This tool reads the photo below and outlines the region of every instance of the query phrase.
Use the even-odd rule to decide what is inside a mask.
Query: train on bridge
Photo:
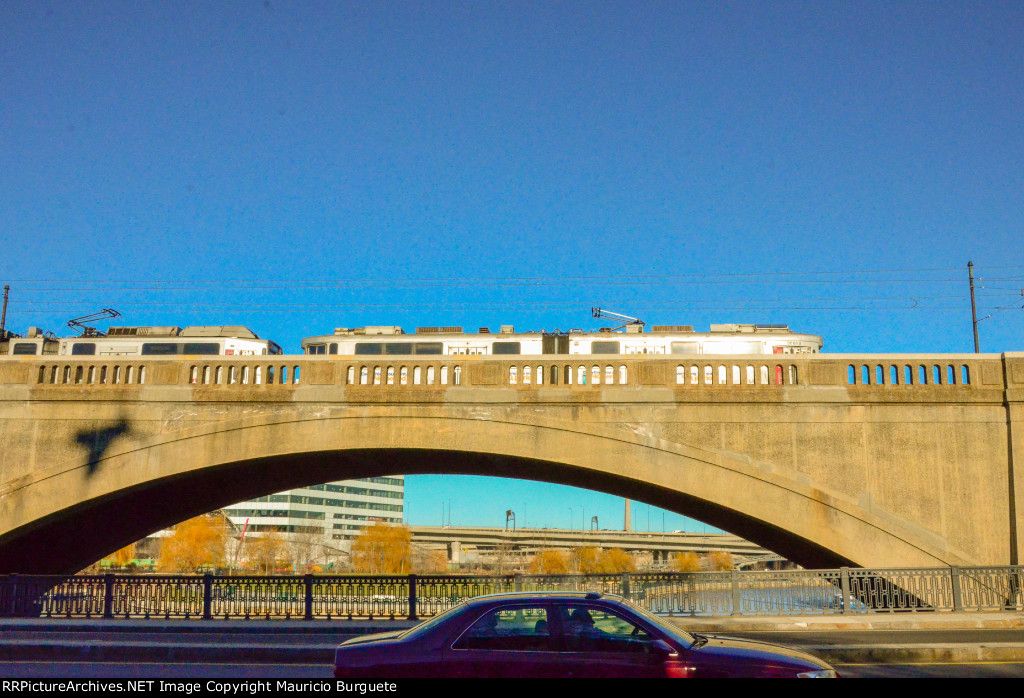
[[[307,337],[300,341],[303,355],[355,356],[470,355],[518,356],[565,355],[711,355],[800,354],[818,353],[824,344],[820,336],[793,332],[785,325],[713,324],[707,332],[696,332],[692,326],[654,326],[648,330],[641,324],[628,324],[618,328],[602,328],[593,332],[580,330],[515,332],[512,325],[502,325],[495,333],[485,326],[469,332],[460,327],[417,327],[414,333],[405,333],[400,326],[373,326],[334,329],[333,333]],[[0,336],[0,357],[57,355],[62,356],[199,356],[203,355],[242,356],[282,355],[282,347],[242,326],[141,326],[137,327],[110,327],[105,333],[91,329],[82,336],[60,338],[31,327],[25,338],[8,332]]]

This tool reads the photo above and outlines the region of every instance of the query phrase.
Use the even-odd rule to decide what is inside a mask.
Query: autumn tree
[[[160,570],[179,572],[197,572],[206,567],[214,567],[219,560],[223,565],[225,544],[228,537],[228,532],[222,520],[208,515],[203,515],[181,523],[174,527],[172,535],[164,539],[160,546],[158,566]]]
[[[699,556],[693,552],[675,553],[672,558],[672,567],[675,571],[682,572],[695,572],[700,571],[701,567]]]
[[[569,566],[569,555],[566,551],[554,550],[541,550],[536,553],[533,558],[530,565],[530,572],[534,574],[567,574]]]
[[[358,536],[352,543],[351,554],[352,567],[355,572],[374,574],[408,574],[411,570],[411,533],[407,526],[391,525],[378,522],[371,526],[363,527]]]
[[[280,566],[290,564],[288,560],[289,547],[287,543],[281,534],[276,531],[267,531],[258,536],[246,537],[244,546],[245,558],[252,566],[266,574],[271,574]]]
[[[731,553],[724,551],[712,551],[707,557],[709,568],[716,571],[724,571],[733,569],[734,565]]]
[[[597,563],[598,567],[598,572],[605,574],[627,572],[633,572],[637,569],[635,561],[630,554],[619,548],[601,550]]]
[[[124,568],[130,565],[135,556],[136,543],[132,543],[104,558],[104,560],[109,562],[112,567],[119,568]]]
[[[595,547],[581,547],[573,549],[572,554],[572,563],[574,568],[581,574],[594,574],[598,572],[598,560],[601,552]]]

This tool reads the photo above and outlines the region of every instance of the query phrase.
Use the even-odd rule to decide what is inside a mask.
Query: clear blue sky
[[[62,333],[67,319],[110,306],[122,312],[124,324],[244,324],[297,353],[300,337],[368,324],[592,328],[589,307],[601,306],[661,324],[771,322],[822,335],[831,352],[959,352],[973,349],[965,263],[976,264],[983,351],[1024,351],[1024,235],[1024,4],[1017,2],[320,2],[65,2],[5,0],[0,7],[0,278],[13,287],[7,325],[19,332],[31,325]],[[566,526],[594,515],[621,526],[621,499],[536,486],[420,477],[409,479],[408,516],[415,523],[438,523],[450,497],[453,523],[502,525],[508,507],[532,525]],[[635,506],[637,524],[647,525],[645,506]],[[651,527],[661,530],[661,512],[651,512]],[[672,514],[666,528],[687,526]]]

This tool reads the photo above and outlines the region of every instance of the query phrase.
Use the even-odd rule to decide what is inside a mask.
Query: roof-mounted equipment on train
[[[624,328],[626,329],[627,333],[642,333],[645,322],[636,318],[629,316],[604,310],[599,307],[592,307],[591,310],[593,318],[612,318],[618,320],[627,320],[625,323],[613,328],[600,328],[604,332],[614,332]]]
[[[72,319],[67,322],[67,326],[78,333],[81,337],[102,337],[106,335],[92,327],[86,326],[84,323],[106,318],[111,319],[121,317],[121,314],[116,310],[104,307],[101,311],[85,316]]]

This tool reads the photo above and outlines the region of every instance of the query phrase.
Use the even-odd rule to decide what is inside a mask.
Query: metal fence
[[[215,619],[415,619],[436,615],[466,599],[486,594],[513,591],[592,591],[620,595],[658,614],[686,616],[757,615],[817,615],[900,612],[1024,611],[1024,566],[912,569],[865,569],[707,572],[703,573],[633,573],[594,575],[515,575],[493,576],[448,575],[366,576],[230,576],[146,575],[48,576],[0,575],[0,617]]]

